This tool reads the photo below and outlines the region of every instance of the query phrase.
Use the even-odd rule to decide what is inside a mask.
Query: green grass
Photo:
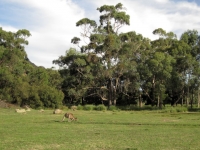
[[[0,150],[196,150],[200,149],[200,113],[166,113],[154,111],[82,111],[84,110],[72,111],[68,110],[68,112],[72,112],[78,118],[78,122],[67,122],[67,118],[64,122],[60,122],[62,118],[63,114],[53,114],[53,110],[47,110],[41,114],[38,110],[33,110],[24,114],[15,113],[14,109],[0,109]]]

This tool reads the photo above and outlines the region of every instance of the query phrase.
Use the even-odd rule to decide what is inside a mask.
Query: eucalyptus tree
[[[142,71],[141,68],[145,65],[145,61],[147,60],[149,52],[151,51],[151,47],[150,43],[151,43],[150,39],[146,38],[145,38],[140,34],[135,34],[137,33],[132,31],[130,32],[120,34],[121,41],[123,42],[122,50],[121,51],[119,57],[122,58],[119,66],[123,66],[122,84],[119,86],[123,87],[123,90],[121,90],[122,95],[127,99],[132,101],[128,103],[136,103],[136,99],[138,103],[140,107],[141,105],[142,107],[142,101],[141,96],[142,92],[141,88],[143,83],[144,83],[144,79],[140,76]]]
[[[200,66],[199,62],[200,44],[199,36],[197,31],[195,30],[187,30],[187,31],[183,33],[180,39],[180,41],[187,45],[187,48],[184,55],[182,55],[182,60],[184,60],[183,67],[183,74],[185,77],[185,83],[187,94],[187,99],[186,103],[187,105],[190,98],[191,107],[192,107],[193,101],[193,94],[195,89],[197,90],[199,87],[199,78],[200,74],[199,70]],[[192,96],[192,97],[190,96],[191,94]]]
[[[67,51],[66,52],[66,56],[60,56],[59,59],[53,61],[53,63],[58,65],[62,68],[59,71],[63,80],[61,88],[65,95],[65,99],[64,101],[65,105],[67,103],[73,104],[76,103],[80,103],[82,99],[82,97],[85,97],[85,94],[87,90],[87,87],[90,86],[91,80],[93,80],[94,76],[92,75],[91,74],[91,70],[92,66],[89,64],[88,60],[89,58],[91,59],[93,58],[87,57],[86,55],[79,52],[72,48]]]
[[[99,70],[97,76],[99,80],[96,80],[101,84],[96,84],[100,87],[105,87],[102,89],[105,89],[103,93],[107,90],[106,94],[99,96],[104,100],[108,100],[108,105],[116,105],[116,101],[119,93],[127,94],[130,86],[135,85],[131,80],[136,78],[136,59],[133,58],[137,56],[137,52],[141,45],[141,42],[143,38],[141,35],[138,35],[134,32],[120,33],[120,28],[124,26],[130,24],[130,16],[125,13],[123,4],[119,3],[115,6],[111,5],[104,5],[96,9],[101,13],[100,18],[100,22],[99,26],[94,20],[87,19],[89,18],[84,18],[80,20],[76,23],[76,26],[82,27],[83,31],[81,35],[84,39],[88,38],[89,43],[80,47],[82,53],[89,55],[87,56],[93,55],[98,58],[99,62],[102,66],[97,69]],[[81,38],[75,37],[71,40],[75,44],[79,44]],[[123,88],[125,92],[121,92]],[[135,88],[139,89],[139,86]]]
[[[152,41],[151,42],[151,47],[148,51],[144,52],[146,53],[143,57],[144,62],[140,64],[138,70],[140,74],[141,82],[141,87],[143,91],[144,94],[147,95],[148,99],[149,99],[151,104],[155,106],[155,104],[161,108],[164,100],[166,96],[165,91],[166,93],[166,85],[171,76],[171,73],[173,69],[173,64],[175,61],[173,57],[168,53],[168,49],[169,49],[176,38],[175,34],[171,32],[167,33],[164,29],[159,28],[155,30],[154,29],[153,34],[158,35],[159,35],[159,39]]]
[[[28,45],[28,41],[25,39],[27,38],[31,35],[29,31],[24,29],[22,30],[18,30],[16,33],[8,31],[10,32],[4,31],[1,27],[0,29],[0,80],[0,98],[5,99],[9,101],[16,102],[21,102],[21,98],[19,97],[27,98],[27,94],[28,86],[25,82],[27,81],[27,77],[24,75],[25,71],[24,71],[23,67],[27,60],[27,55],[25,51],[24,50],[24,45]]]
[[[198,59],[199,53],[199,43],[198,32],[194,30],[187,30],[189,31],[183,33],[180,39],[181,40],[173,40],[170,47],[167,49],[167,53],[172,56],[175,60],[175,63],[173,63],[173,69],[171,73],[171,77],[168,81],[166,85],[167,87],[167,93],[170,98],[171,102],[173,106],[177,104],[182,99],[181,104],[185,103],[184,102],[183,100],[186,99],[186,104],[188,103],[190,95],[189,93],[193,91],[189,89],[191,88],[189,87],[196,87],[198,84],[198,82],[195,82],[195,85],[193,84],[196,77],[198,77],[199,67]]]
[[[182,105],[183,103],[183,99],[185,99],[185,95],[187,91],[185,88],[186,88],[187,80],[188,80],[187,73],[188,68],[191,68],[192,66],[192,62],[191,64],[192,58],[189,51],[190,51],[190,48],[188,44],[181,40],[177,40],[172,46],[170,50],[169,48],[169,54],[175,58],[176,62],[173,66],[173,70],[171,75],[172,75],[168,85],[168,92],[167,92],[171,100],[171,105],[175,105],[182,100],[181,103]]]

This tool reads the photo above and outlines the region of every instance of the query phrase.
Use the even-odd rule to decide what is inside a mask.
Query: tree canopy
[[[131,31],[124,33],[119,32],[122,27],[130,24],[130,16],[127,15],[122,4],[118,3],[117,5],[104,5],[96,9],[100,12],[99,23],[96,22],[87,18],[83,18],[76,23],[76,26],[82,29],[81,37],[75,37],[70,41],[74,44],[77,44],[80,49],[71,49],[67,51],[65,56],[60,56],[58,60],[54,60],[54,63],[59,65],[62,69],[59,71],[64,78],[63,91],[69,91],[65,93],[66,98],[71,100],[75,103],[103,103],[109,105],[122,105],[140,103],[144,103],[154,105],[161,107],[166,103],[171,103],[173,106],[182,100],[188,101],[191,92],[194,88],[197,90],[199,86],[198,82],[192,82],[194,81],[198,81],[199,69],[199,36],[197,30],[189,30],[183,33],[180,39],[172,32],[167,32],[161,28],[156,29],[151,33],[160,37],[153,41],[138,34],[134,31]],[[81,40],[90,41],[85,45],[79,46]]]

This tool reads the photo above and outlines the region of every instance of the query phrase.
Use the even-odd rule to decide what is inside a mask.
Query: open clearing
[[[73,111],[67,110],[63,112],[71,112],[78,118],[78,122],[67,122],[67,118],[64,122],[60,122],[64,114],[53,114],[53,110],[46,110],[42,113],[37,110],[33,110],[24,114],[17,114],[14,109],[1,109],[0,111],[0,149],[3,150],[196,150],[200,149],[200,113],[162,113],[155,111],[82,111]]]

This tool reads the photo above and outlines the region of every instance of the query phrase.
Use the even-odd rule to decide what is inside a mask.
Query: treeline
[[[118,5],[104,5],[97,9],[101,14],[99,18],[99,25],[93,20],[86,18],[79,20],[75,25],[82,28],[82,37],[75,37],[70,41],[77,45],[79,49],[70,49],[67,51],[65,56],[61,56],[56,60],[53,61],[54,64],[58,64],[62,69],[59,71],[64,81],[63,82],[62,88],[65,95],[64,103],[98,104],[102,103],[109,106],[114,105],[121,105],[138,104],[140,107],[143,104],[161,107],[166,104],[175,105],[179,103],[188,105],[191,104],[191,107],[199,102],[199,82],[200,68],[199,64],[200,52],[200,39],[197,30],[189,30],[183,33],[179,40],[173,32],[167,32],[160,28],[154,30],[153,34],[159,38],[156,40],[151,40],[133,31],[125,33],[119,33],[119,29],[125,25],[129,25],[130,16],[126,14],[121,3],[116,4]],[[81,38],[84,42],[89,40],[88,44],[80,46]]]
[[[119,33],[119,29],[125,25],[129,25],[130,16],[126,14],[121,3],[114,5],[104,5],[97,9],[101,14],[99,18],[100,22],[98,25],[94,20],[86,18],[79,20],[75,26],[83,28],[82,37],[83,41],[88,41],[86,45],[81,45],[81,38],[75,37],[70,41],[77,45],[77,49],[73,48],[69,49],[64,56],[60,56],[57,60],[53,60],[53,63],[59,65],[60,70],[47,69],[36,66],[29,61],[24,49],[24,44],[28,44],[25,38],[31,35],[27,30],[20,30],[16,33],[6,32],[1,29],[0,34],[0,88],[1,92],[0,98],[22,105],[26,104],[32,107],[58,107],[62,105],[95,104],[103,104],[107,106],[116,105],[123,105],[137,104],[141,106],[145,104],[160,107],[166,104],[170,104],[174,106],[177,104],[185,105],[193,107],[194,104],[199,104],[200,95],[199,86],[200,66],[199,62],[200,56],[200,39],[197,30],[188,30],[183,33],[179,40],[173,32],[167,32],[160,28],[153,31],[154,35],[158,36],[158,40],[151,40],[133,31],[125,33]]]

